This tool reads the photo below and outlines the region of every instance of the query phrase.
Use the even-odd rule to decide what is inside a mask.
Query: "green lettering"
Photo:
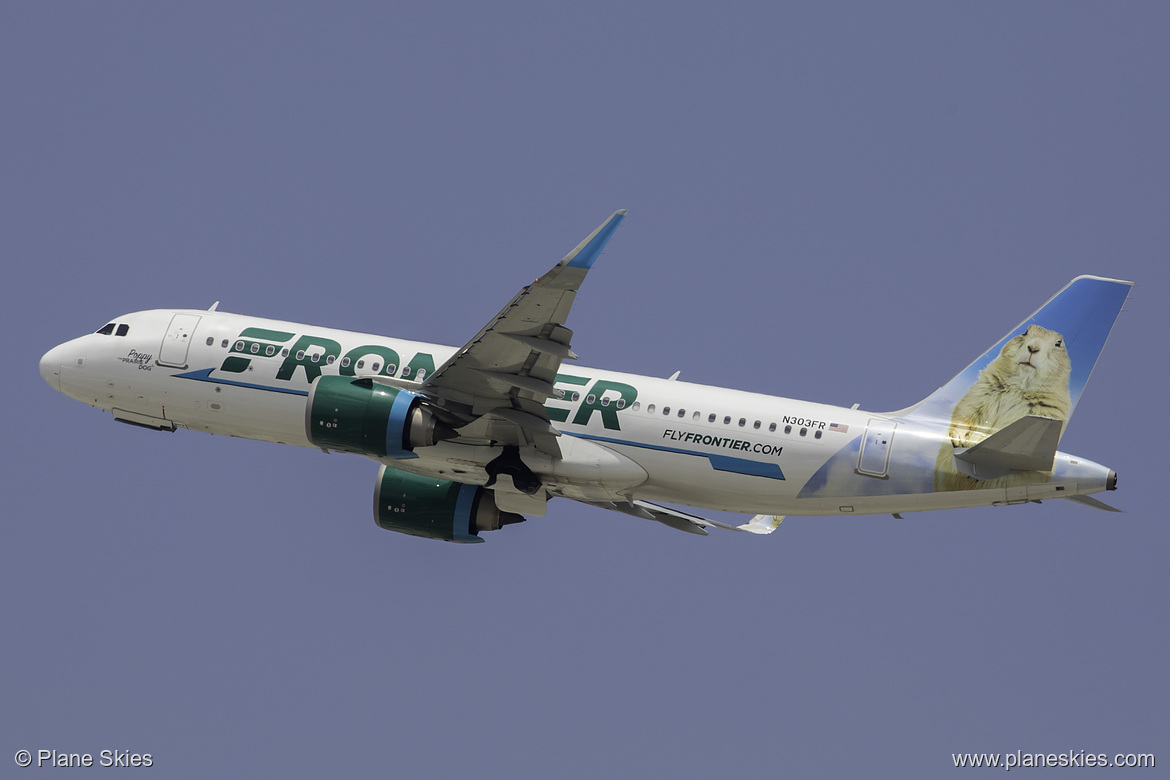
[[[341,347],[339,343],[327,338],[305,335],[300,338],[291,348],[288,356],[283,362],[275,378],[279,380],[291,380],[298,366],[304,367],[306,382],[311,383],[321,375],[323,366],[327,365],[330,357],[335,359],[340,353]],[[313,360],[313,355],[317,355],[317,360]],[[319,350],[313,350],[312,347],[319,347]]]
[[[424,353],[419,353],[414,356],[402,377],[409,380],[421,381],[434,373],[435,369],[434,359],[431,355]],[[422,375],[418,375],[421,369]]]
[[[566,395],[571,403],[572,397],[572,390],[567,388],[557,388],[562,390],[562,397],[550,396],[545,406],[549,419],[554,422],[564,422],[568,419],[571,409],[548,405],[550,403],[561,402]],[[589,378],[562,374],[557,374],[554,381],[554,387],[559,384],[564,384],[574,386],[584,386],[591,380]]]
[[[617,417],[618,409],[615,400],[611,398],[607,404],[603,406],[601,402],[604,395],[609,391],[617,392],[624,402],[622,407],[629,407],[637,397],[637,389],[624,383],[603,380],[599,380],[592,385],[586,398],[581,404],[573,420],[573,424],[582,425],[587,424],[594,411],[600,412],[604,428],[612,430],[620,430],[620,425]],[[588,402],[588,396],[593,396],[593,403]]]
[[[292,338],[295,334],[287,332],[254,327],[249,327],[240,332],[240,338],[251,338],[264,339],[282,343]]]
[[[228,356],[222,363],[221,370],[228,372],[239,373],[246,371],[249,366],[251,361],[247,358]]]
[[[356,376],[356,361],[368,355],[377,355],[381,360],[381,364],[377,373],[381,375],[393,376],[399,367],[400,360],[397,352],[389,347],[374,345],[363,345],[355,348],[346,353],[342,359],[339,374],[343,376]]]

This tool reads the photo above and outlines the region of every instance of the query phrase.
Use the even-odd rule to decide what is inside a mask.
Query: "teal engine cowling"
[[[306,408],[306,432],[311,444],[326,449],[378,457],[415,458],[414,448],[434,445],[438,441],[455,436],[455,432],[436,418],[417,393],[381,384],[369,379],[329,375],[319,377],[311,387]]]
[[[483,487],[421,476],[383,466],[379,472],[374,494],[374,515],[376,523],[382,528],[411,535],[454,542],[473,543],[485,541],[478,536],[480,531],[497,530],[504,525],[525,521],[524,516],[499,510],[495,503],[494,494]]]

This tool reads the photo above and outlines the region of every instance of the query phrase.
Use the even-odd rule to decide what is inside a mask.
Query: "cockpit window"
[[[116,335],[119,336],[125,336],[128,334],[129,326],[126,324],[120,324],[117,326]]]
[[[110,323],[95,332],[101,335],[112,335],[115,327],[115,323]]]

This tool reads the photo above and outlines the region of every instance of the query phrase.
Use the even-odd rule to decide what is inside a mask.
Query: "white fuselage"
[[[558,398],[550,398],[545,407],[560,435],[560,460],[535,451],[521,454],[552,494],[593,501],[645,499],[744,513],[811,515],[900,512],[1019,502],[1104,491],[1110,472],[1105,467],[1059,453],[1052,472],[1033,472],[1027,485],[944,492],[932,490],[933,465],[918,463],[946,440],[946,425],[708,386],[564,364],[557,376]],[[312,381],[321,375],[375,376],[421,382],[456,351],[451,347],[213,311],[153,310],[118,317],[114,333],[85,335],[54,348],[42,358],[41,373],[58,391],[127,421],[162,428],[179,428],[308,447],[306,404]],[[499,446],[443,442],[416,450],[417,459],[374,458],[390,466],[423,475],[482,485],[489,479],[483,467],[501,452]],[[898,477],[899,473],[922,473],[920,482]]]

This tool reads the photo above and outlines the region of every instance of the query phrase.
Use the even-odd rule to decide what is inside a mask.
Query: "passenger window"
[[[712,413],[711,413],[708,418],[708,422],[713,424],[716,420],[716,414]]]
[[[632,405],[632,407],[631,407],[633,411],[638,411],[640,408],[640,403],[639,401],[635,401]]]
[[[785,434],[791,434],[792,429],[791,425],[786,425],[784,431]]]
[[[625,407],[626,402],[624,398],[619,398],[616,402],[616,408],[621,409]]]
[[[723,422],[723,424],[727,425],[731,423],[731,417],[729,416],[725,416]]]
[[[265,350],[266,356],[272,356],[275,354],[276,350],[275,346],[271,345],[267,345]]]
[[[572,394],[572,402],[576,402],[580,400],[580,393],[576,391],[575,390]],[[651,410],[652,412],[652,407]]]
[[[818,429],[815,433],[814,436],[816,439],[820,439],[822,436],[822,431]]]
[[[117,326],[116,335],[119,336],[125,336],[128,334],[129,326],[126,324],[121,324]]]
[[[608,407],[610,401],[610,397],[603,396],[600,401],[601,407]]]
[[[341,363],[342,367],[347,367],[349,366],[351,361],[349,357],[343,357]]]
[[[682,419],[685,415],[685,410],[680,408],[678,411],[677,416]]]
[[[335,358],[336,357],[332,355],[328,355],[326,359],[326,363],[330,365],[334,362]]]
[[[775,432],[777,427],[776,423],[772,422],[769,427],[769,431],[771,432]]]
[[[647,412],[652,414],[653,413],[654,413],[656,408],[654,404],[649,404],[647,407]]]
[[[252,343],[250,350],[253,354],[258,354],[260,345],[257,343]]]
[[[321,353],[316,353],[316,352],[311,355],[310,359],[314,363],[319,362],[321,357]]]
[[[761,421],[757,420],[753,423],[753,428],[757,430],[760,429],[761,425]]]
[[[284,348],[281,353],[282,357],[288,357],[289,353],[289,349],[288,348]]]
[[[374,373],[378,373],[380,365],[378,362],[375,362],[371,364],[371,369]]]
[[[807,428],[802,427],[799,432],[799,435],[803,437],[804,436],[806,436],[807,432]]]
[[[356,368],[360,370],[364,368],[364,360],[359,359],[356,364]]]
[[[96,330],[96,334],[105,335],[112,335],[115,327],[115,323],[109,323],[97,331]]]
[[[421,381],[425,379],[426,375],[426,370],[422,368],[419,368],[416,374],[416,380]]]
[[[701,416],[698,411],[694,412],[692,416],[692,420],[698,422]]]
[[[396,372],[397,368],[396,364],[391,363],[386,365],[386,371],[387,375],[392,375]]]
[[[299,350],[296,354],[296,359],[301,362],[304,358],[305,354],[304,350]]]
[[[586,396],[586,403],[590,405],[594,404],[596,398],[594,394],[590,394]]]
[[[229,343],[227,339],[223,339],[220,344],[221,348],[227,348]]]
[[[740,418],[738,423],[739,427],[744,427],[746,423],[746,418]]]
[[[206,345],[209,346],[213,346],[214,342],[214,338],[209,336],[206,340]]]

